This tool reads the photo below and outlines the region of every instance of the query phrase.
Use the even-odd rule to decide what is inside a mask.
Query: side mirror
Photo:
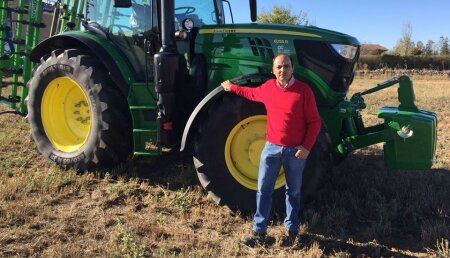
[[[256,0],[249,0],[250,9],[251,19],[252,22],[256,22],[257,18],[257,7]]]
[[[130,0],[113,0],[113,6],[116,8],[128,8],[132,6],[132,1]]]

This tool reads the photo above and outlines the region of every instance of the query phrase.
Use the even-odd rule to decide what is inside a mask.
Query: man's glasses
[[[279,65],[275,67],[279,70],[281,70],[281,68],[288,69],[291,67],[289,64],[285,64],[283,65]]]

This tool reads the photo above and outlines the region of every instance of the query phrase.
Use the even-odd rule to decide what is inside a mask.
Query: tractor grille
[[[273,59],[274,55],[271,44],[270,43],[267,39],[253,38],[248,38],[249,43],[253,53],[253,55],[258,56],[260,56],[265,58],[269,58]]]

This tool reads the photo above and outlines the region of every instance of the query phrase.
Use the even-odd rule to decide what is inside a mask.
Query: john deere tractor
[[[406,75],[380,83],[373,88],[349,97],[347,93],[352,82],[360,48],[358,40],[348,35],[316,27],[256,23],[256,0],[249,1],[252,24],[234,24],[231,4],[226,0],[58,0],[53,2],[33,0],[6,1],[0,0],[0,48],[2,55],[0,62],[2,81],[1,101],[18,112],[27,116],[38,151],[48,159],[61,166],[83,170],[102,170],[112,168],[134,156],[163,156],[167,153],[181,150],[192,155],[200,183],[219,204],[228,206],[233,209],[250,210],[254,208],[259,156],[264,143],[266,121],[265,110],[262,105],[223,91],[219,84],[228,79],[241,86],[254,87],[271,78],[272,58],[280,52],[289,55],[293,62],[295,78],[308,83],[315,95],[322,122],[321,131],[308,159],[305,172],[303,192],[305,197],[314,195],[321,180],[336,162],[342,161],[349,152],[383,141],[386,166],[394,168],[421,169],[432,167],[436,144],[436,114],[421,110],[414,103],[413,83]],[[366,107],[363,97],[368,94],[394,85],[398,86],[399,107],[381,107],[377,115],[385,121],[377,126],[364,127],[360,111]],[[283,198],[284,173],[282,168],[275,185],[275,198]],[[13,45],[5,52],[5,42]],[[16,33],[8,36],[8,29]]]

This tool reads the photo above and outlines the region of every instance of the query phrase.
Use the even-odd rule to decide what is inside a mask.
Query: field
[[[227,208],[217,206],[199,185],[189,156],[174,155],[163,159],[134,159],[113,171],[77,174],[74,170],[63,171],[44,160],[37,152],[29,134],[29,127],[24,117],[9,113],[7,108],[0,106],[0,257],[262,257],[450,257],[449,241],[450,237],[450,78],[414,78],[417,106],[438,113],[438,140],[436,158],[433,168],[428,170],[392,170],[384,167],[381,143],[355,152],[331,172],[319,197],[303,208],[301,231],[302,235],[301,245],[291,248],[280,247],[279,240],[283,232],[282,215],[274,214],[268,233],[276,239],[273,245],[251,249],[242,245],[241,240],[251,232],[252,215],[231,213]],[[395,87],[365,97],[368,107],[362,112],[367,124],[379,123],[376,113],[379,106],[397,104]],[[361,91],[379,83],[382,79],[360,79],[354,81],[351,92]]]

